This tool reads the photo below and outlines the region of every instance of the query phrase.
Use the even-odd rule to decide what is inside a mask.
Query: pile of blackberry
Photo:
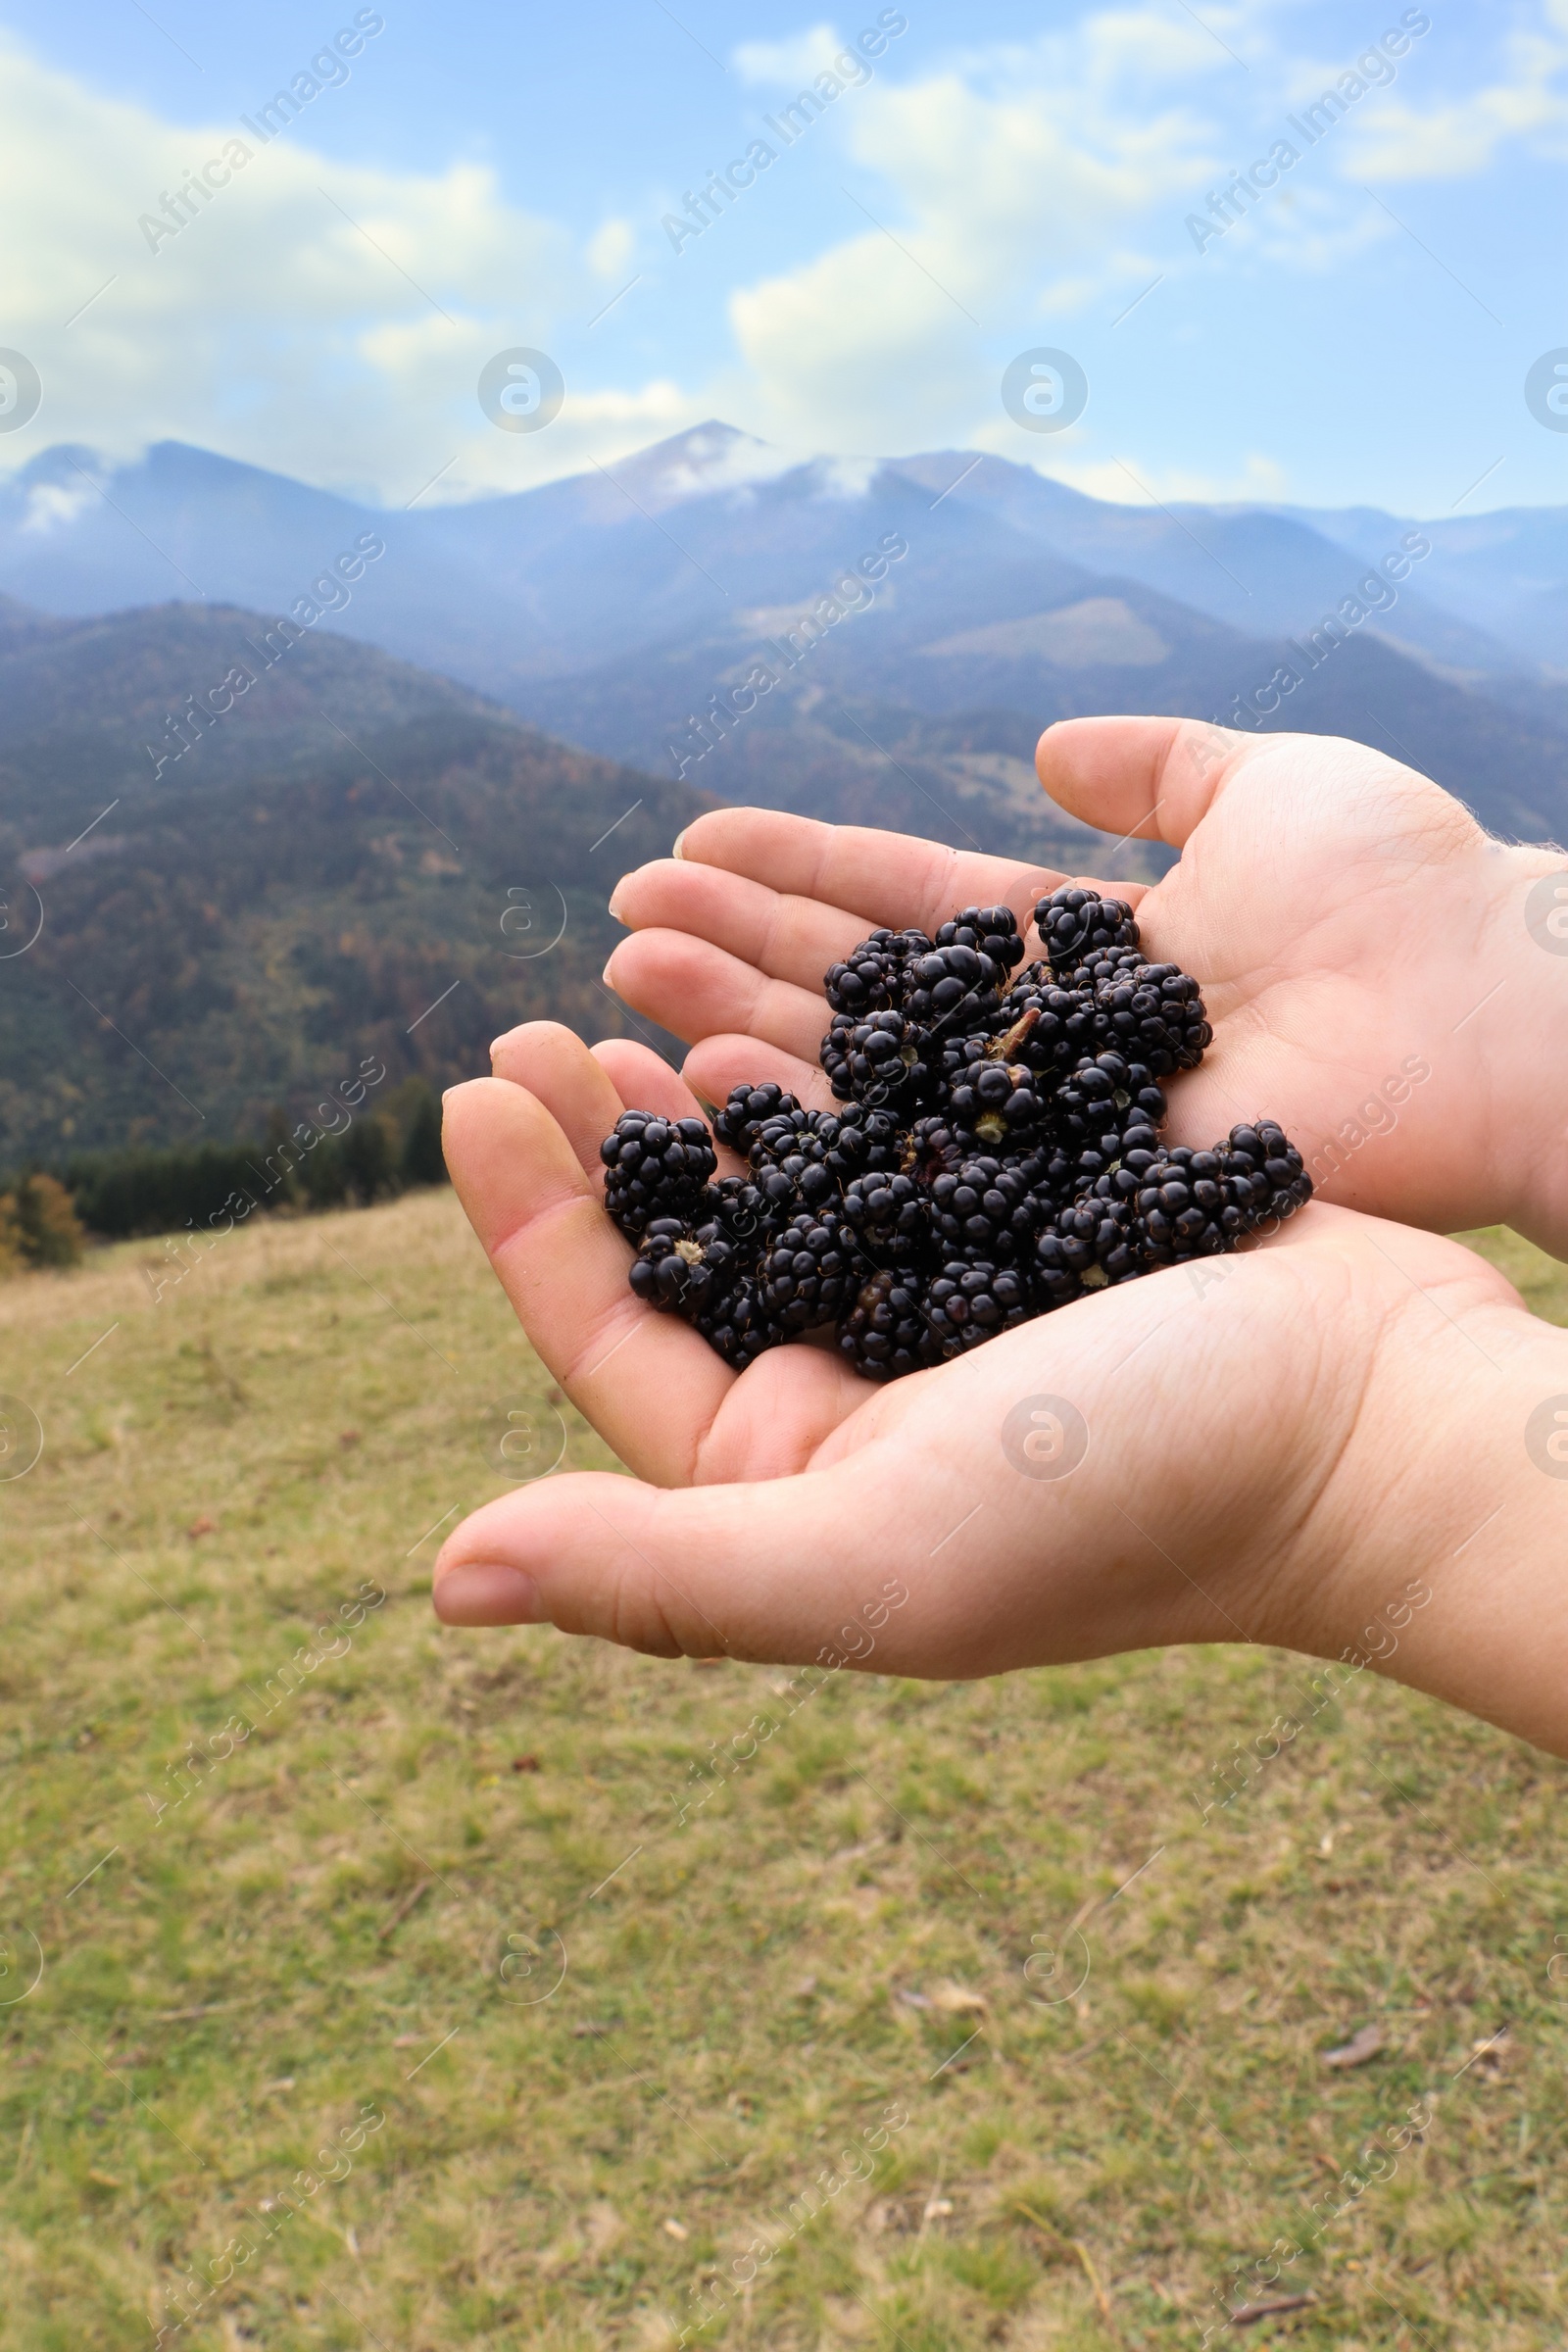
[[[712,1125],[628,1110],[603,1145],[607,1210],[637,1250],[629,1281],[637,1296],[689,1321],[737,1369],[778,1344],[829,1326],[858,1373],[886,1381],[938,1363],[1089,1292],[1235,1248],[1246,1235],[1291,1213],[1312,1194],[1300,1155],[1271,1120],[1239,1125],[1209,1152],[1160,1146],[1166,1080],[1198,1064],[1212,1037],[1197,983],[1174,965],[1148,961],[1129,906],[1071,885],[1041,901],[1034,916],[1046,957],[1026,965],[1016,919],[1006,906],[964,908],[935,933],[877,930],[824,975],[830,1022],[819,1055],[840,1109],[811,1111],[775,1084],[736,1088]],[[747,1175],[718,1177],[713,1137],[747,1164]]]

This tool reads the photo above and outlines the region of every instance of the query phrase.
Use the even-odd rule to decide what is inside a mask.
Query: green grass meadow
[[[1568,2341],[1568,1829],[1565,1767],[1366,1673],[1331,1681],[1286,1652],[1202,1648],[961,1685],[644,1659],[543,1632],[443,1632],[426,1596],[440,1532],[519,1474],[614,1464],[529,1352],[449,1192],[372,1209],[257,1226],[177,1262],[160,1243],[117,1246],[75,1272],[0,1286],[0,1533],[4,1610],[0,1669],[0,2347],[5,2352],[182,2352],[742,2347],[1102,2352],[1222,2344],[1544,2352]],[[1546,1316],[1568,1322],[1565,1276],[1509,1236],[1477,1237]],[[1375,2027],[1382,2045],[1361,2064],[1328,2067],[1324,2054]]]

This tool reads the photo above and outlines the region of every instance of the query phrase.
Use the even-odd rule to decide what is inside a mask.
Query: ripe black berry
[[[1028,1256],[1045,1209],[1017,1168],[988,1156],[963,1161],[956,1172],[938,1174],[930,1187],[931,1220],[945,1257],[965,1256],[1002,1262]]]
[[[628,1275],[631,1287],[638,1297],[662,1311],[675,1311],[691,1321],[721,1298],[738,1278],[740,1257],[735,1244],[716,1221],[692,1230],[676,1217],[652,1219]]]
[[[873,1381],[889,1381],[941,1362],[945,1349],[926,1309],[924,1278],[907,1270],[879,1270],[862,1283],[839,1330],[839,1348],[857,1372]]]
[[[841,1100],[854,1099],[879,1107],[897,1106],[918,1098],[929,1079],[922,1033],[915,1021],[897,1009],[874,1010],[859,1018],[847,1014],[835,1014],[820,1047],[820,1061],[835,1096]]]
[[[732,1090],[723,1108],[715,1117],[712,1130],[716,1139],[744,1158],[749,1156],[752,1141],[757,1131],[765,1120],[798,1110],[800,1106],[796,1098],[774,1083],[766,1082],[754,1086],[738,1086]]]
[[[950,1348],[965,1350],[1030,1319],[1033,1310],[1027,1275],[1022,1269],[961,1258],[948,1259],[927,1291],[927,1306],[933,1330]]]
[[[854,1179],[843,1194],[843,1216],[856,1241],[872,1264],[905,1265],[921,1261],[931,1254],[931,1226],[928,1194],[914,1177],[899,1172],[877,1172]]]
[[[1153,1161],[1134,1199],[1147,1252],[1153,1263],[1176,1263],[1224,1251],[1270,1220],[1290,1215],[1310,1197],[1312,1188],[1298,1153],[1272,1122],[1235,1128],[1229,1139],[1208,1152],[1176,1148]]]
[[[760,1285],[754,1276],[745,1276],[708,1310],[696,1312],[691,1318],[694,1326],[734,1369],[740,1372],[766,1350],[780,1344],[784,1337],[783,1329],[769,1317],[760,1295]]]
[[[899,1005],[905,993],[906,967],[912,957],[932,952],[933,942],[922,932],[913,929],[897,932],[884,929],[873,932],[842,961],[830,966],[824,977],[824,991],[831,1010],[860,1018],[868,1011]]]
[[[937,930],[933,945],[940,950],[956,944],[977,951],[989,957],[1002,973],[1009,971],[1023,959],[1023,943],[1013,911],[1005,906],[964,908]]]
[[[605,1207],[627,1238],[637,1240],[653,1216],[680,1216],[692,1204],[717,1165],[705,1122],[691,1118],[672,1122],[643,1111],[627,1110],[600,1149],[606,1169]]]
[[[1036,925],[1054,970],[1067,973],[1098,950],[1138,946],[1138,926],[1128,906],[1078,886],[1067,885],[1038,903],[1035,912]]]
[[[761,1299],[770,1319],[786,1332],[808,1331],[839,1319],[858,1286],[858,1253],[845,1232],[842,1217],[834,1211],[824,1211],[820,1219],[808,1214],[797,1216],[772,1243],[760,1261],[760,1274]]]
[[[1174,965],[1142,963],[1136,952],[1122,951],[1080,966],[1079,980],[1091,986],[1106,1043],[1132,1059],[1148,1064],[1155,1075],[1196,1067],[1212,1037],[1198,984]]]

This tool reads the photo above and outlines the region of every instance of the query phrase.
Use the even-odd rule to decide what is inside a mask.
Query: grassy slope
[[[1562,2343],[1568,1990],[1548,1977],[1561,1909],[1563,1767],[1366,1675],[1203,1827],[1191,1795],[1216,1760],[1302,1700],[1306,1664],[1282,1653],[1211,1649],[944,1687],[840,1677],[791,1716],[779,1672],[648,1661],[547,1634],[443,1634],[424,1599],[432,1521],[501,1490],[493,1449],[516,1410],[580,1467],[608,1459],[524,1348],[449,1195],[418,1195],[382,1210],[233,1235],[154,1306],[132,1244],[74,1276],[0,1290],[6,1386],[24,1390],[47,1432],[37,1468],[0,1490],[6,1611],[0,1998],[42,1981],[0,2012],[0,2254],[5,2352],[136,2345],[185,2264],[208,2265],[243,2227],[278,2230],[177,2343],[198,2347],[659,2346],[706,2272],[764,2238],[777,2254],[697,2344],[1078,2347],[1196,2345],[1230,2258],[1262,2256],[1380,2129],[1436,2093],[1430,2131],[1294,2267],[1315,2306],[1248,2331],[1249,2345],[1540,2348]],[[290,1700],[268,1682],[366,1577],[389,1597]],[[367,2101],[387,2121],[297,2221],[265,2207]],[[668,1794],[759,1712],[780,1728],[683,1830]],[[893,2105],[908,2120],[816,2221],[792,2234],[791,2204]],[[169,1768],[238,1710],[258,1727],[177,1808]],[[1565,1279],[1506,1237],[1486,1245],[1534,1283],[1537,1309],[1568,1321]],[[1390,2046],[1357,2072],[1326,2074],[1320,2051],[1376,2019]],[[1507,2020],[1505,2053],[1456,2071]]]

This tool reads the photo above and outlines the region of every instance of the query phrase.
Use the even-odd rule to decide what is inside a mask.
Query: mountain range
[[[510,497],[383,512],[176,443],[111,469],[82,449],[47,451],[0,488],[0,1163],[92,1143],[222,1131],[324,1083],[334,1055],[374,1052],[443,1082],[478,1065],[493,1030],[532,1009],[597,1032],[629,1025],[596,978],[614,932],[604,904],[623,866],[659,852],[706,799],[760,801],[837,819],[887,824],[1079,869],[1151,876],[1169,858],[1156,845],[1106,845],[1043,803],[1029,755],[1044,722],[1090,710],[1160,710],[1359,737],[1436,775],[1504,835],[1568,834],[1568,509],[1425,520],[1362,511],[1108,504],[1001,459],[957,451],[886,462],[791,458],[712,423],[615,465]],[[543,921],[545,899],[565,934],[545,956],[506,961],[517,922]],[[43,908],[37,945],[12,950]]]
[[[172,606],[68,624],[0,613],[0,1171],[100,1148],[195,1142],[260,1132],[274,1105],[299,1118],[371,1057],[396,1081],[419,1074],[441,1087],[485,1068],[490,1039],[522,1018],[560,1018],[587,1035],[637,1034],[666,1044],[616,1003],[598,977],[617,932],[606,903],[623,865],[658,856],[708,800],[687,785],[649,778],[549,739],[465,689],[340,637],[304,637],[156,778],[142,747],[190,685],[260,667],[270,619],[235,608]]]

